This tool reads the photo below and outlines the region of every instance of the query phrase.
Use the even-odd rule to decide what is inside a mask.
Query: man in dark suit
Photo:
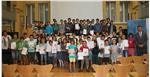
[[[142,56],[143,54],[147,52],[147,38],[148,40],[147,35],[143,30],[142,32],[142,26],[140,24],[137,28],[138,31],[135,35],[135,39],[136,49],[137,53],[136,51],[137,56]]]

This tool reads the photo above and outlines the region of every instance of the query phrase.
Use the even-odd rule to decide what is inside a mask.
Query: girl
[[[130,33],[128,39],[129,48],[128,49],[128,55],[130,56],[134,56],[135,54],[135,41],[134,37],[132,33]]]
[[[112,40],[111,51],[111,58],[112,64],[116,64],[118,55],[118,48],[119,48],[116,44],[116,40],[114,39]]]
[[[41,64],[47,64],[47,62],[46,49],[45,38],[41,38],[41,43],[39,45],[39,51],[41,59],[40,60]]]

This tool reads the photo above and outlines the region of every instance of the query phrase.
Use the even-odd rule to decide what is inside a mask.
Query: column
[[[120,1],[116,1],[116,22],[120,22]]]

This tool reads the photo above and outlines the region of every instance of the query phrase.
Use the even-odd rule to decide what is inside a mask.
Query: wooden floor
[[[53,74],[52,77],[94,77],[92,73],[94,72],[78,72],[70,73],[67,68],[61,68],[55,67],[57,68],[53,68],[52,71]]]

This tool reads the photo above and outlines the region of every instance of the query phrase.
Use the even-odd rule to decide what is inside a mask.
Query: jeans
[[[12,57],[13,61],[15,61],[19,60],[19,52],[16,50],[11,50]]]
[[[47,62],[47,58],[46,54],[40,54],[41,56],[41,62],[45,61],[46,62]]]
[[[29,52],[28,56],[29,54],[29,63],[33,63],[31,64],[35,63],[35,52]]]
[[[128,50],[123,50],[123,55],[124,57],[128,57]]]
[[[98,56],[99,55],[94,55],[93,54],[92,59],[93,64],[98,64],[99,63]]]
[[[146,48],[141,48],[137,47],[136,50],[136,54],[137,56],[141,56],[145,53],[146,53],[147,48],[146,50]]]
[[[84,64],[85,63],[86,64],[86,68],[88,71],[89,65],[89,60],[88,56],[84,56],[84,60],[81,60],[81,70],[83,70]]]
[[[52,58],[52,53],[51,52],[47,52],[47,60],[48,64],[52,64],[53,62],[52,60],[53,56]]]

